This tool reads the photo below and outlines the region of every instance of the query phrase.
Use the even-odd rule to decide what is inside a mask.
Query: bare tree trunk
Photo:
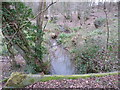
[[[38,59],[36,56],[36,64],[39,64],[40,67],[43,67],[41,66],[43,63],[42,56],[42,52],[41,48],[40,48],[43,40],[42,36],[43,38],[43,33],[39,33],[42,32],[43,32],[43,27],[42,29],[44,18],[44,13],[41,13],[37,18],[36,20],[37,24],[37,25],[39,28],[37,30],[37,34],[38,32],[36,39],[35,46],[38,47],[35,49],[35,53],[39,55],[41,55]],[[46,8],[46,2],[40,1],[42,2],[39,2],[38,12],[40,12]],[[38,48],[39,47],[39,50]],[[41,63],[42,63],[42,64],[41,65]],[[43,70],[43,72],[44,72],[44,71]]]
[[[36,31],[39,33],[40,29],[42,31],[43,22],[44,18],[44,13],[40,14],[37,18],[36,23],[37,21],[37,26],[40,28]],[[40,12],[45,9],[46,5],[46,2],[39,2],[38,12]],[[36,45],[39,44],[41,44],[42,41],[39,35],[38,36],[36,41]]]
[[[106,45],[106,49],[108,49],[109,41],[109,28],[108,24],[109,26],[108,21],[108,17],[106,8],[105,1],[104,4],[104,11],[106,16],[106,20],[107,30],[107,38]]]

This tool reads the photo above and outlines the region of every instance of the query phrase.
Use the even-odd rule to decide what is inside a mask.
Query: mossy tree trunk
[[[4,34],[6,44],[11,55],[13,60],[15,61],[14,58],[14,50],[11,49],[16,49],[22,56],[25,60],[28,67],[27,68],[31,67],[32,70],[28,70],[28,73],[35,73],[43,71],[44,72],[45,70],[43,66],[43,64],[42,57],[37,54],[41,54],[42,56],[41,45],[42,40],[42,36],[41,32],[43,31],[38,31],[35,35],[37,39],[34,43],[36,43],[36,47],[34,48],[39,48],[39,53],[37,53],[36,49],[32,48],[29,43],[30,41],[26,38],[27,36],[25,32],[24,34],[24,29],[20,27],[24,24],[21,24],[22,20],[19,22],[19,16],[16,17],[15,11],[17,13],[18,10],[23,10],[19,8],[18,7],[17,5],[13,3],[3,2],[2,5],[3,16],[2,19],[3,23],[2,21],[3,28],[2,29],[3,36]],[[42,24],[40,24],[39,27],[42,27]],[[26,17],[26,20],[28,20],[27,18],[29,17]],[[23,15],[23,19],[25,18]],[[10,7],[13,6],[13,8]],[[25,14],[27,12],[26,10]],[[5,29],[4,27],[5,24]],[[17,3],[19,3],[18,1]],[[23,5],[22,3],[21,5]],[[21,8],[23,8],[22,6]],[[27,27],[26,25],[25,27]],[[13,11],[15,12],[12,12]]]

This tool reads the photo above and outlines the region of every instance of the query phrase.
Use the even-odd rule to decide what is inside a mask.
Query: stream
[[[50,42],[51,43],[50,54],[51,58],[50,56],[51,60],[51,71],[52,75],[56,75],[54,74],[59,75],[70,75],[74,74],[74,68],[71,62],[70,57],[71,59],[69,52],[68,54],[68,50],[67,52],[61,45],[58,45],[56,40],[55,39],[51,39]]]

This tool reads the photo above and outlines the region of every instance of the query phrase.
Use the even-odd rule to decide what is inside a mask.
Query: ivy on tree
[[[9,50],[8,51],[13,53],[10,53],[10,57],[11,55],[13,56],[12,58],[15,62],[14,58],[15,54],[15,50],[16,50],[22,55],[25,60],[27,65],[26,68],[26,72],[30,73],[45,72],[46,72],[46,67],[43,62],[42,60],[43,50],[43,46],[41,45],[43,38],[43,34],[42,30],[39,30],[39,27],[35,25],[32,24],[29,20],[34,17],[33,12],[32,14],[32,9],[28,8],[30,7],[25,6],[25,4],[21,2],[3,2],[2,5],[2,15],[3,13],[2,22],[3,27],[2,28],[2,32],[5,38],[5,42]],[[37,38],[39,38],[41,39],[41,43],[38,44],[40,45],[36,45]]]

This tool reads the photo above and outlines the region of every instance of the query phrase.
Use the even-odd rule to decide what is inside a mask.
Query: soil
[[[12,72],[24,72],[25,64],[25,60],[20,56],[22,55],[16,55],[15,58],[17,65],[19,65],[19,67],[13,67],[11,64],[11,62],[8,56],[1,56],[0,59],[0,69],[2,72],[2,77],[3,79],[9,77],[10,76]]]

